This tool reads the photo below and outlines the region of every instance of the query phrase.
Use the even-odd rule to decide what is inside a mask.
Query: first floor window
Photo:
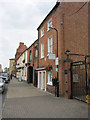
[[[41,37],[44,36],[44,26],[41,30]]]
[[[39,57],[38,56],[38,50],[36,46],[35,51],[35,58]]]
[[[53,50],[53,46],[52,42],[53,44],[52,40],[52,36],[51,35],[48,39],[48,53],[52,53],[53,52],[52,48]]]
[[[48,22],[48,26],[47,31],[51,29],[48,27],[52,27],[52,17]]]
[[[51,71],[49,72],[48,73],[48,84],[52,85],[52,71]]]
[[[41,43],[41,58],[44,58],[44,43]]]
[[[31,62],[32,56],[31,51],[30,49],[29,61],[30,62]]]

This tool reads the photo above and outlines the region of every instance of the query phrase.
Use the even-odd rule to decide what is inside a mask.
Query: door
[[[34,86],[37,87],[38,81],[38,73],[35,69],[34,74]]]
[[[45,72],[42,72],[42,89],[45,90]]]
[[[33,83],[33,67],[31,65],[28,69],[28,83]]]
[[[38,88],[39,88],[46,91],[46,71],[39,71],[38,74]]]

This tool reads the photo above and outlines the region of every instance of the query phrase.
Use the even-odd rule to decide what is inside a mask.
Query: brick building
[[[18,78],[20,80],[27,81],[27,65],[26,67],[27,61],[27,48],[26,50],[21,53],[21,54],[17,59],[17,66],[16,64],[17,71],[16,78]]]
[[[29,83],[33,83],[35,87],[36,85],[37,87],[37,73],[36,69],[38,66],[38,40],[37,40],[27,49],[28,53],[27,51],[27,58],[28,56],[27,61],[27,82]]]
[[[25,44],[21,42],[20,41],[19,46],[16,51],[15,58],[15,76],[16,74],[16,69],[17,61],[18,57],[22,54],[21,53],[27,49],[27,47],[28,46],[24,45]]]
[[[53,9],[50,12],[43,21],[40,25],[37,30],[38,30],[39,48],[39,55],[38,59],[39,65],[37,69],[38,73],[38,88],[42,89],[46,91],[47,90],[53,93],[55,92],[55,88],[52,84],[52,78],[58,77],[57,76],[55,61],[54,57],[56,57],[57,50],[56,33],[54,29],[50,29],[49,27],[52,27],[57,29],[58,31],[58,51],[59,51],[58,55],[59,63],[59,67],[58,71],[59,75],[58,80],[59,78],[59,94],[63,96],[65,96],[69,98],[71,97],[71,74],[70,69],[71,61],[66,61],[67,57],[68,56],[64,53],[68,50],[72,53],[69,57],[70,60],[75,61],[82,61],[85,59],[85,55],[86,55],[90,54],[89,50],[90,44],[87,44],[90,42],[88,38],[88,3],[79,2],[71,3],[72,2],[65,3],[61,3],[57,2]],[[53,58],[52,59],[49,57],[53,56]],[[66,75],[65,72],[65,71],[68,71]]]

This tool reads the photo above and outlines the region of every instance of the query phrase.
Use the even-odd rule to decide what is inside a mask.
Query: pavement
[[[3,107],[3,114],[2,112],[3,118],[88,118],[88,106],[87,104],[77,100],[73,99],[67,99],[63,97],[59,97],[59,98],[56,97],[52,94],[48,92],[46,92],[37,88],[30,84],[28,84],[25,82],[19,82],[17,79],[13,78],[10,83],[9,86],[7,96],[7,100],[6,98],[5,103]]]

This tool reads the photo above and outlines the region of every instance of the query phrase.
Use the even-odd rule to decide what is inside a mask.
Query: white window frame
[[[49,71],[48,74],[48,83],[47,84],[52,86],[53,85],[52,80],[52,71]]]
[[[53,37],[51,35],[48,39],[48,53],[53,53]]]
[[[44,58],[44,43],[45,42],[41,43],[41,58]]]
[[[41,32],[41,37],[45,36],[44,35],[44,27],[42,27]]]
[[[52,22],[52,18],[50,19],[49,20],[47,24],[47,31],[51,30],[50,29],[49,27],[53,27]],[[51,23],[51,24],[50,25],[50,23]]]
[[[35,58],[39,57],[38,56],[38,50],[39,49],[35,48]]]

